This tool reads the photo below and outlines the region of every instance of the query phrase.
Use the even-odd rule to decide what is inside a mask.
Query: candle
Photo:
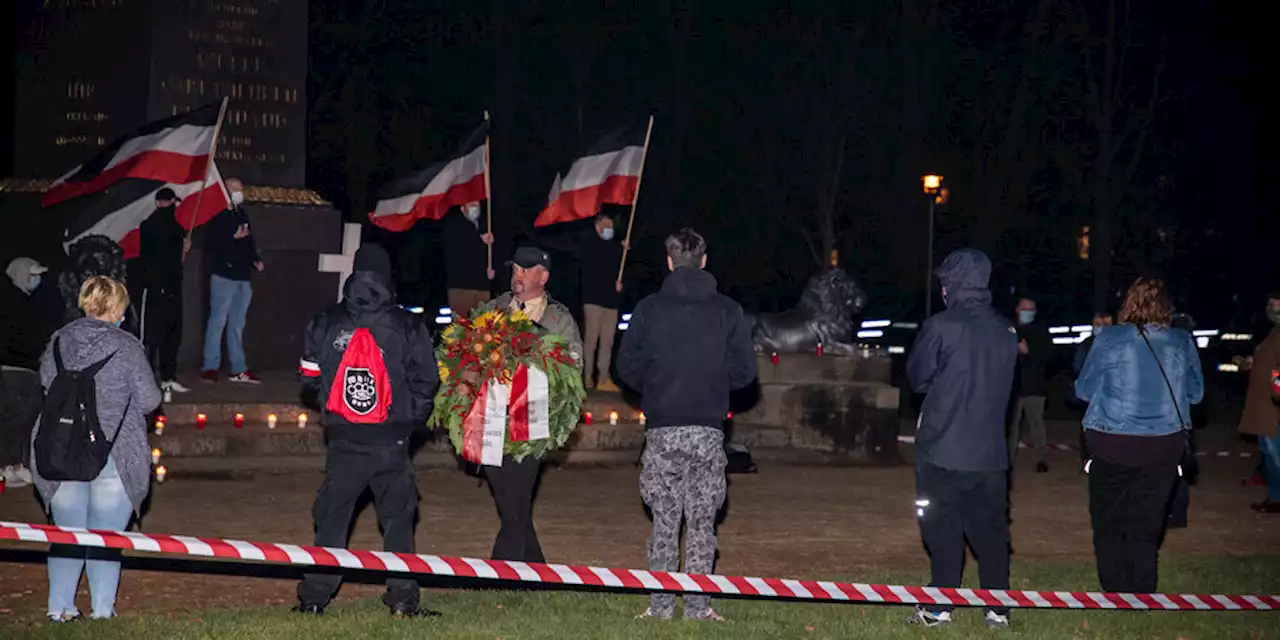
[[[234,417],[234,424],[235,428],[240,429],[244,428],[245,416],[240,413],[236,413]]]
[[[303,428],[307,427],[308,417],[306,413],[300,413],[297,417],[297,424],[298,428]]]
[[[777,352],[772,352],[770,357],[772,365],[778,365],[779,361],[779,357]]]
[[[196,415],[196,425],[197,429],[202,430],[204,429],[206,425],[207,419],[206,415],[202,413]]]
[[[159,417],[155,422],[154,427],[154,431],[155,435],[162,435],[165,426],[165,422],[163,417]]]
[[[276,414],[272,413],[267,416],[267,424],[268,428],[272,429],[276,428],[278,418]]]
[[[163,464],[155,468],[155,478],[158,483],[163,483],[167,475],[167,469]]]
[[[583,423],[587,425],[592,425],[593,415],[591,412],[585,412],[583,416]]]
[[[644,412],[639,413],[639,423],[643,426],[647,424],[647,418]]]
[[[617,425],[618,421],[618,413],[615,411],[610,413],[609,417],[609,421],[610,425]]]
[[[731,411],[727,413],[727,415],[726,419],[728,420],[732,420],[733,418],[733,414]]]
[[[816,346],[816,353],[819,358],[823,355],[823,346],[821,342],[819,342]]]
[[[151,460],[153,464],[158,464],[161,456],[161,450],[158,448],[153,448],[151,451]]]

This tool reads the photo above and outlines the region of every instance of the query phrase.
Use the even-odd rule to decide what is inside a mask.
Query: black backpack
[[[39,420],[39,430],[34,441],[34,453],[39,475],[45,479],[57,481],[90,481],[96,478],[106,464],[116,438],[108,440],[100,424],[97,410],[95,376],[113,357],[115,353],[79,371],[66,370],[60,351],[60,340],[56,339],[52,347],[56,366],[56,375],[45,395]],[[128,402],[114,435],[118,436],[129,407]]]

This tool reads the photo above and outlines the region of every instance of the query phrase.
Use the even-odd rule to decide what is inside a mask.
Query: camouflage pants
[[[647,432],[640,483],[641,496],[653,513],[653,528],[648,547],[648,569],[658,571],[680,571],[680,538],[682,517],[687,526],[685,538],[685,572],[704,574],[713,572],[716,552],[715,522],[716,514],[726,498],[726,456],[723,445],[723,432],[717,428],[705,426],[678,426],[653,429]],[[672,616],[675,609],[675,595],[656,592],[651,598],[650,608],[653,614],[663,618]],[[710,606],[709,596],[685,596],[685,617],[697,617],[706,613]]]

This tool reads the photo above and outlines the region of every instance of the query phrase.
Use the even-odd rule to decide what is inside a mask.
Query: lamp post
[[[925,285],[925,319],[931,316],[932,302],[932,280],[935,216],[935,205],[945,202],[946,190],[941,187],[943,176],[932,174],[922,176],[923,191],[929,198],[928,228]]]

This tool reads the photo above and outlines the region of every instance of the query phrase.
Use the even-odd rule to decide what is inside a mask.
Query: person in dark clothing
[[[244,201],[243,184],[233,177],[225,182],[231,198],[231,206],[208,222],[205,229],[206,249],[211,256],[212,272],[210,283],[210,313],[204,339],[202,379],[207,382],[216,382],[221,365],[223,332],[226,331],[227,354],[230,367],[229,381],[250,384],[260,384],[260,379],[250,371],[247,365],[242,340],[247,314],[252,298],[251,271],[264,271],[247,214],[241,207]]]
[[[1012,419],[1008,432],[1010,467],[1014,466],[1022,428],[1024,424],[1029,431],[1037,461],[1036,470],[1039,474],[1047,471],[1047,433],[1044,417],[1048,383],[1048,366],[1052,356],[1052,341],[1047,327],[1043,322],[1037,321],[1037,309],[1035,301],[1029,298],[1021,298],[1016,307],[1018,340],[1018,390]]]
[[[1177,467],[1186,449],[1190,406],[1201,401],[1204,389],[1202,369],[1196,347],[1187,331],[1171,327],[1172,305],[1164,292],[1164,282],[1154,278],[1141,278],[1130,287],[1119,316],[1120,325],[1104,329],[1097,337],[1075,387],[1076,394],[1090,404],[1081,426],[1086,430],[1091,458],[1087,465],[1089,502],[1098,575],[1104,591],[1127,593],[1153,593],[1157,591],[1158,553],[1167,525],[1167,506],[1178,476]]]
[[[156,209],[140,226],[140,263],[143,289],[140,297],[141,331],[148,358],[160,377],[162,391],[174,393],[184,393],[190,390],[177,381],[177,357],[181,342],[183,301],[182,292],[183,264],[192,244],[186,230],[175,217],[176,209],[179,200],[173,190],[166,187],[156,192]]]
[[[391,289],[391,261],[386,251],[378,245],[363,245],[356,253],[353,272],[345,283],[343,301],[316,315],[306,330],[300,374],[305,396],[317,398],[328,443],[324,481],[313,508],[316,530],[315,545],[345,548],[356,504],[366,488],[372,491],[386,551],[414,553],[414,523],[419,499],[408,443],[416,426],[423,424],[431,412],[439,380],[430,331],[418,317],[398,307]],[[347,406],[375,381],[352,380],[342,366],[345,353],[360,328],[371,333],[384,363],[389,389],[375,389],[374,402],[390,402],[384,422],[354,422],[330,409],[329,393],[337,376]],[[298,588],[299,613],[321,614],[339,588],[342,577],[335,573],[308,573]],[[435,615],[418,609],[419,589],[414,578],[389,578],[383,600],[397,616]]]
[[[18,488],[32,483],[33,479],[27,464],[31,430],[40,412],[43,396],[39,371],[39,362],[48,339],[55,327],[44,321],[33,299],[37,290],[49,288],[41,282],[48,269],[31,258],[19,257],[10,262],[6,270],[8,278],[0,282],[0,476],[9,488]]]
[[[623,285],[617,274],[621,264],[622,246],[615,239],[614,222],[607,216],[601,215],[596,218],[591,234],[582,241],[582,294],[584,325],[584,375],[587,387],[607,392],[619,392],[611,377],[612,352],[618,321],[618,311]]]
[[[482,230],[480,218],[481,210],[479,203],[473,202],[465,205],[458,211],[447,214],[442,221],[445,257],[445,271],[448,303],[455,317],[466,317],[474,307],[491,299],[492,281],[496,275],[490,266],[488,246],[493,245],[493,235]]]
[[[1073,380],[1078,378],[1097,335],[1105,328],[1114,325],[1114,317],[1108,312],[1099,312],[1094,314],[1091,325],[1092,329],[1091,333],[1077,348],[1073,356],[1072,371]],[[1088,449],[1085,433],[1081,429],[1078,445],[1081,465],[1085,464],[1089,458]],[[1077,406],[1087,406],[1087,404],[1078,398],[1074,398]],[[1083,473],[1083,466],[1079,472]]]
[[[713,572],[716,553],[715,517],[726,496],[726,459],[723,428],[731,390],[747,387],[757,378],[756,359],[749,325],[739,304],[718,292],[716,279],[705,271],[707,246],[702,236],[686,227],[666,239],[667,264],[671,271],[659,292],[642,299],[633,312],[630,327],[623,337],[617,367],[621,380],[642,395],[642,407],[648,417],[640,483],[641,496],[653,512],[653,528],[648,547],[649,570],[680,571],[680,537],[682,516],[685,521],[685,572],[705,574]],[[687,595],[684,600],[686,619],[723,620],[711,607],[709,596]],[[674,615],[675,599],[671,594],[654,593],[642,618],[670,619]]]
[[[1004,428],[1006,410],[1013,387],[1019,340],[1013,325],[992,307],[988,284],[992,267],[986,255],[974,249],[960,249],[949,255],[935,272],[940,281],[947,309],[924,321],[907,361],[907,375],[913,392],[926,393],[916,436],[916,507],[922,539],[929,554],[933,587],[960,587],[967,539],[979,564],[982,589],[1009,589],[1010,537],[1008,522],[1008,470],[1010,465]],[[908,621],[932,627],[950,623],[953,615],[949,606],[919,607]],[[1008,609],[989,608],[984,621],[991,628],[1009,627]]]

